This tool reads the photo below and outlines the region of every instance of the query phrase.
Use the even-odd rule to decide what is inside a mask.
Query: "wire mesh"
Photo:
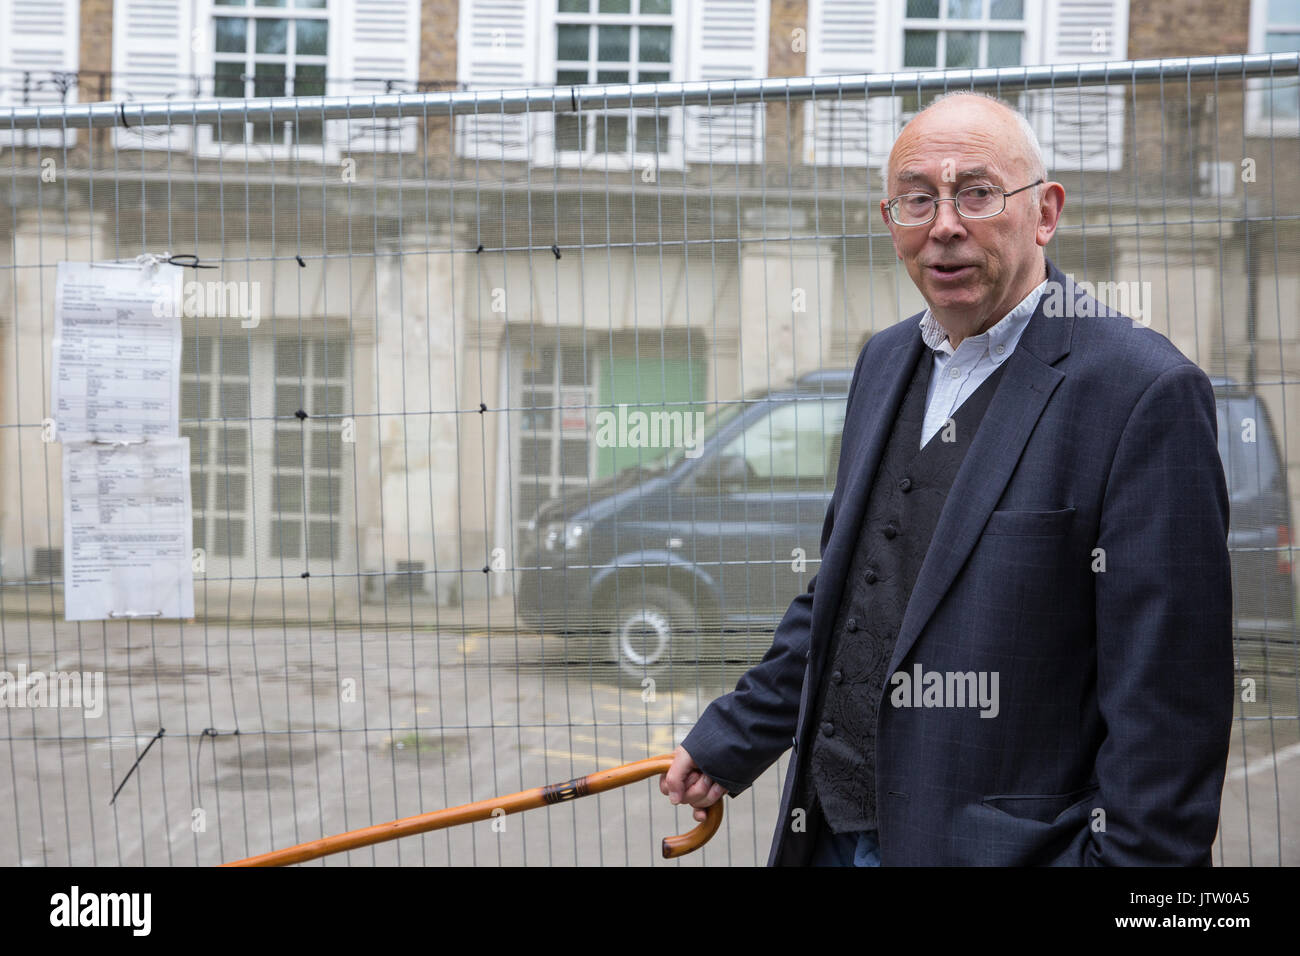
[[[1079,281],[1140,290],[1131,305],[1214,378],[1220,394],[1220,442],[1231,491],[1239,694],[1216,863],[1296,864],[1300,737],[1291,529],[1297,311],[1297,55],[1284,54],[1085,66],[683,84],[46,107],[0,111],[0,133],[9,132],[0,304],[0,691],[4,691],[0,864],[211,864],[348,829],[562,780],[673,749],[706,705],[767,649],[775,621],[817,570],[821,524],[834,481],[848,372],[867,337],[924,308],[880,221],[881,162],[901,123],[942,89],[983,88],[1020,107],[1039,131],[1068,204],[1047,256]],[[55,269],[59,261],[119,259],[166,249],[217,269],[187,271],[180,423],[191,450],[196,617],[188,621],[64,622],[60,446],[49,438]],[[651,864],[659,837],[692,825],[648,783],[540,812],[359,850],[317,864]],[[788,759],[784,757],[729,806],[723,832],[686,866],[764,862]],[[104,681],[98,706],[28,706],[33,686],[68,687],[74,674]],[[713,482],[679,489],[674,476],[702,457]],[[748,462],[739,491],[724,491],[729,452]],[[1227,439],[1248,418],[1259,431],[1248,446]],[[78,130],[53,146],[20,133]]]

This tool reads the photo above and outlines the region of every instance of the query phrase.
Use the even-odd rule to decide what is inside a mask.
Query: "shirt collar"
[[[1036,310],[1039,300],[1047,285],[1048,280],[1044,280],[1013,308],[1009,313],[983,333],[963,340],[962,347],[968,341],[975,341],[981,353],[987,347],[995,365],[1006,358]],[[919,321],[922,336],[925,343],[930,349],[940,351],[951,357],[955,351],[948,339],[947,332],[933,317],[928,307]],[[999,344],[1007,346],[1001,354],[994,348]]]

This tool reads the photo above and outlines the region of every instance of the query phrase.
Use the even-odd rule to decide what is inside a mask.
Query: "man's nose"
[[[952,201],[942,201],[937,204],[936,216],[931,225],[931,236],[939,241],[947,241],[964,234],[964,222],[956,210],[956,203]]]

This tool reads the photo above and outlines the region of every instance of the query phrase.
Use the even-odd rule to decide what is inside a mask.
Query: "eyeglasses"
[[[914,226],[928,224],[936,218],[939,203],[952,200],[958,214],[964,219],[988,219],[1005,211],[1006,198],[1045,182],[1042,178],[1028,185],[1008,192],[997,186],[987,185],[975,185],[960,190],[952,197],[937,197],[921,192],[904,194],[889,200],[886,206],[893,221],[901,226]]]

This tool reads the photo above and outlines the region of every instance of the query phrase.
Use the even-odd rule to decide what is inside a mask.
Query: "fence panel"
[[[532,787],[672,750],[706,706],[767,650],[775,621],[817,570],[821,524],[833,485],[848,373],[867,337],[924,308],[880,221],[881,163],[902,122],[943,89],[981,88],[1025,110],[1067,195],[1066,217],[1046,253],[1063,271],[1169,338],[1217,382],[1221,452],[1232,492],[1239,691],[1216,863],[1300,864],[1300,732],[1291,519],[1300,491],[1300,201],[1288,186],[1300,179],[1300,56],[1280,54],[1048,68],[487,92],[58,106],[0,111],[7,202],[0,213],[0,725],[0,864],[211,864],[398,817]],[[65,622],[61,446],[50,430],[56,265],[165,252],[198,257],[182,288],[181,434],[190,440],[195,619]],[[318,864],[653,864],[659,837],[692,824],[648,782],[560,807],[359,850]],[[789,754],[728,806],[723,831],[682,865],[745,865],[765,862]],[[710,484],[676,481],[710,438]],[[737,492],[724,484],[727,453],[743,457],[750,475]]]

